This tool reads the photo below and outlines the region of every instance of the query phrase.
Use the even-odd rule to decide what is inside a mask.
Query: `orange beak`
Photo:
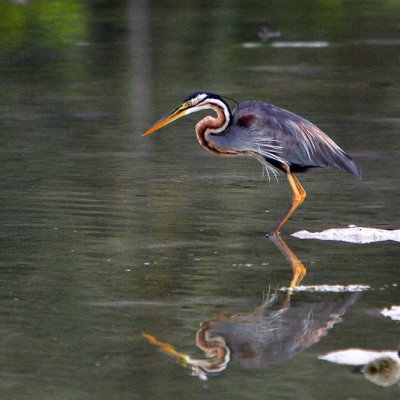
[[[188,113],[188,109],[192,107],[191,103],[186,102],[162,118],[152,126],[143,133],[142,136],[145,136],[152,133],[157,130],[170,123],[184,116]]]

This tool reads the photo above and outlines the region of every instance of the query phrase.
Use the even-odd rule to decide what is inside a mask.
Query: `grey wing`
[[[250,101],[241,104],[234,114],[233,124],[247,133],[248,140],[251,136],[252,146],[257,148],[259,152],[274,163],[285,163],[293,171],[306,169],[312,167],[331,167],[344,170],[360,180],[361,170],[349,155],[342,150],[336,143],[317,127],[310,122],[295,114],[267,103],[255,101]]]

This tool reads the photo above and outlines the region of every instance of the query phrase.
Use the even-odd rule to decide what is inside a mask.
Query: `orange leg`
[[[306,196],[306,192],[295,175],[287,171],[287,177],[292,189],[293,193],[292,203],[287,210],[282,216],[273,229],[267,236],[273,236],[277,234],[282,227],[299,206],[302,204]]]

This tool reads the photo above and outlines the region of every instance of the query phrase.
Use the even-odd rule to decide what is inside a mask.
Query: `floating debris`
[[[297,286],[288,288],[283,286],[280,290],[285,291],[289,290],[297,292],[338,292],[336,293],[343,292],[359,292],[369,290],[370,286],[366,285],[354,284],[349,285],[323,285]]]
[[[245,48],[254,48],[261,47],[262,45],[261,43],[255,42],[245,42],[241,45]]]
[[[400,306],[396,305],[392,305],[390,309],[386,308],[381,311],[381,314],[392,319],[392,320],[399,321],[400,321]]]
[[[313,233],[305,230],[294,233],[292,236],[302,239],[308,239],[327,240],[340,241],[363,244],[390,240],[400,242],[400,230],[389,230],[372,228],[360,227],[350,224],[348,228],[336,229],[330,229],[320,232],[315,232]]]
[[[272,47],[279,48],[325,48],[329,46],[329,43],[325,41],[299,41],[285,42],[281,41],[279,42],[275,42],[271,44]]]
[[[282,36],[281,32],[277,31],[272,31],[270,30],[266,27],[262,27],[258,32],[258,37],[264,42],[276,37],[280,37]]]
[[[391,357],[398,360],[398,355],[396,351],[376,351],[367,349],[357,348],[342,349],[344,350],[333,351],[326,354],[318,357],[318,359],[338,364],[345,365],[365,365],[374,360],[380,357]]]
[[[345,349],[331,352],[317,358],[322,360],[338,364],[345,365],[361,366],[360,372],[363,374],[366,379],[375,384],[380,386],[387,387],[391,386],[400,381],[400,361],[398,352],[394,351],[375,351],[367,349],[354,348]]]

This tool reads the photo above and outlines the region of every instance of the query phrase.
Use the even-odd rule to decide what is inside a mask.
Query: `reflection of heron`
[[[197,92],[188,97],[180,106],[168,114],[146,131],[144,135],[149,134],[185,115],[207,109],[213,109],[217,114],[217,118],[207,116],[196,125],[196,134],[201,145],[209,151],[217,155],[230,156],[252,156],[262,163],[267,171],[271,171],[276,174],[274,167],[285,173],[293,191],[292,203],[269,234],[274,236],[305,199],[306,193],[294,173],[301,172],[314,167],[333,167],[347,171],[359,180],[362,172],[349,155],[340,148],[325,134],[313,124],[299,116],[270,104],[258,101],[248,101],[241,104],[231,113],[228,105],[221,96],[215,94],[203,92]]]
[[[276,293],[269,296],[263,304],[248,313],[241,313],[221,312],[209,319],[201,323],[196,335],[196,345],[204,352],[205,358],[194,358],[187,354],[180,352],[173,346],[166,342],[162,342],[152,335],[143,334],[150,342],[158,346],[161,350],[192,371],[194,375],[206,380],[208,376],[221,372],[226,369],[232,358],[236,359],[244,368],[262,368],[275,363],[279,363],[290,359],[313,344],[319,341],[334,324],[341,321],[341,316],[345,314],[358,297],[358,293],[293,293],[292,287],[300,284],[305,275],[306,270],[304,266],[279,235],[270,239],[284,255],[292,268],[293,276],[289,289],[285,292]]]
[[[263,368],[292,359],[298,354],[319,341],[335,323],[340,322],[341,318],[354,303],[358,297],[358,293],[312,293],[302,292],[292,296],[275,294],[271,296],[259,307],[248,313],[241,313],[221,312],[201,323],[196,335],[196,345],[204,352],[205,358],[194,358],[187,354],[181,353],[168,343],[160,341],[152,335],[143,334],[149,341],[159,347],[164,352],[192,371],[194,375],[206,380],[208,376],[221,372],[226,369],[229,362],[233,359],[246,369]]]

